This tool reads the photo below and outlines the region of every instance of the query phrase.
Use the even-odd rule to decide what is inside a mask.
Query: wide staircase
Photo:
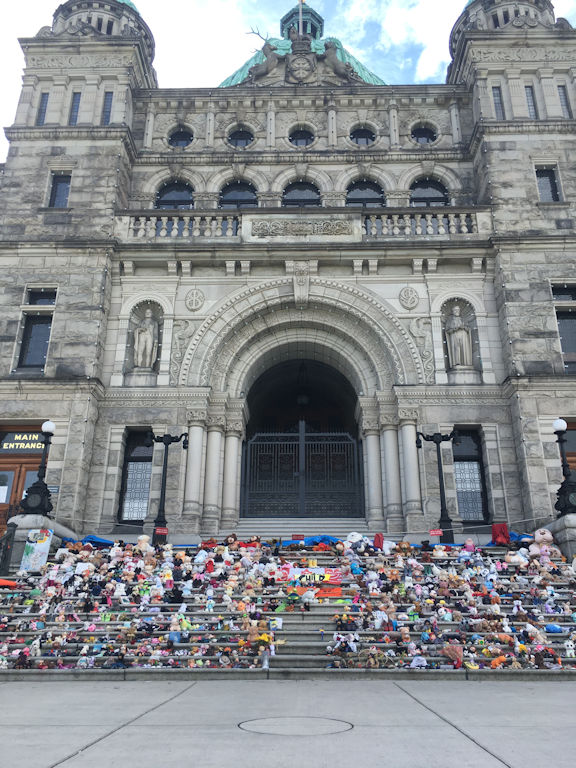
[[[233,607],[221,586],[208,595],[201,586],[183,599],[187,607],[165,601],[141,606],[121,589],[105,604],[83,612],[69,598],[49,598],[55,588],[50,584],[38,587],[39,578],[27,578],[16,586],[0,587],[0,671],[62,670],[125,670],[141,674],[151,670],[249,674],[262,670],[262,650],[274,641],[267,674],[300,675],[325,670],[327,674],[339,674],[341,669],[349,670],[409,672],[413,653],[410,642],[420,647],[427,663],[427,674],[434,670],[454,670],[454,661],[443,652],[451,640],[460,642],[466,652],[477,649],[468,668],[490,671],[493,659],[504,656],[517,660],[514,641],[529,620],[545,636],[521,643],[527,646],[520,667],[526,671],[543,669],[540,658],[553,659],[546,667],[575,673],[576,661],[570,650],[571,638],[576,639],[576,609],[575,582],[557,558],[548,579],[536,568],[525,570],[509,563],[503,570],[509,587],[500,591],[499,613],[493,613],[490,595],[476,598],[487,625],[459,622],[438,619],[438,607],[451,611],[461,608],[465,584],[451,588],[448,594],[414,605],[414,601],[403,599],[402,573],[394,574],[398,562],[393,554],[383,561],[385,570],[395,579],[397,624],[363,628],[363,620],[380,599],[369,595],[366,587],[354,588],[357,580],[345,580],[325,598],[326,588],[320,586],[314,602],[306,606],[302,599],[278,594],[278,586],[253,593],[246,583],[232,595]],[[319,568],[338,568],[349,561],[331,551],[281,549],[277,556],[304,566],[306,560]],[[468,564],[458,561],[457,551],[422,564],[441,586],[448,574],[455,580]],[[344,613],[353,623],[341,633],[358,635],[356,651],[333,655],[326,650]],[[485,563],[502,563],[505,551],[492,548],[482,552]],[[423,640],[421,633],[433,621],[436,639]],[[258,634],[241,624],[248,620],[260,622]],[[369,566],[365,556],[354,558],[363,572]],[[513,632],[505,632],[502,626],[507,619]],[[552,624],[560,631],[546,631]],[[422,554],[411,555],[421,562]],[[170,637],[175,628],[179,635]]]

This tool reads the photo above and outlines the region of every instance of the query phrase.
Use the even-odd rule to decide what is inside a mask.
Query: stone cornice
[[[5,134],[9,141],[22,140],[42,140],[48,142],[52,141],[76,139],[85,140],[114,140],[121,139],[128,150],[131,162],[136,163],[137,151],[130,128],[124,125],[96,126],[79,126],[75,127],[47,125],[42,127],[14,126],[5,129]]]

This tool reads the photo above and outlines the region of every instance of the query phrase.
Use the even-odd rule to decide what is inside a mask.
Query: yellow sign
[[[0,453],[16,452],[20,453],[24,452],[31,453],[42,452],[44,445],[41,433],[11,432],[13,433],[5,433],[0,442]]]

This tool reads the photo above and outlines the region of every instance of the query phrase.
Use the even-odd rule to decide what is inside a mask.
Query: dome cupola
[[[307,5],[302,5],[302,11],[303,33],[308,36],[313,40],[318,40],[322,38],[324,30],[324,18],[316,11]],[[281,19],[280,28],[282,38],[289,39],[289,33],[291,28],[299,29],[300,8],[299,5],[292,9]]]
[[[93,0],[69,0],[58,7],[54,15],[52,30],[54,35],[70,34],[77,35],[87,35],[91,34],[114,37],[120,36],[125,38],[136,37],[143,41],[149,63],[153,61],[155,49],[154,39],[150,30],[143,20],[135,4],[130,0],[109,0],[97,2]]]
[[[450,51],[454,57],[458,42],[463,32],[471,30],[476,31],[499,31],[509,29],[513,29],[544,27],[553,27],[555,23],[554,7],[550,0],[469,0],[463,12],[453,28],[450,39]]]

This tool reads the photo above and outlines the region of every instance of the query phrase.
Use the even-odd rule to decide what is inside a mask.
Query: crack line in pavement
[[[513,768],[512,765],[487,748],[473,737],[442,715],[420,700],[414,695],[394,681],[394,685],[401,690],[418,704],[440,719],[448,725],[458,731],[462,735],[507,768]]]
[[[197,680],[188,686],[183,690],[177,693],[140,714],[90,742],[75,752],[46,767],[49,768],[57,768],[72,759],[123,729],[124,728],[133,724],[140,719],[174,700],[188,691],[193,687],[198,684]]]

